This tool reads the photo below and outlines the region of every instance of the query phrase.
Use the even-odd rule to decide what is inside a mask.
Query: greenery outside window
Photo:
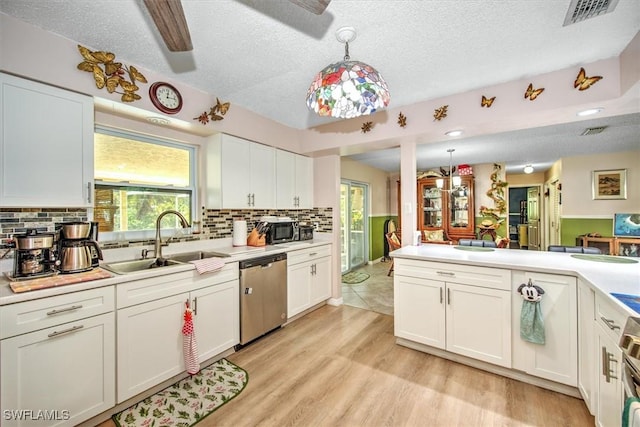
[[[155,221],[161,212],[170,209],[180,211],[191,223],[196,204],[195,195],[195,147],[168,141],[157,138],[105,128],[96,128],[94,136],[94,171],[95,187],[94,220],[98,221],[102,240],[112,240],[155,237]],[[168,215],[162,221],[162,228],[170,231],[162,234],[174,235],[178,229],[182,232],[178,219],[175,215]]]

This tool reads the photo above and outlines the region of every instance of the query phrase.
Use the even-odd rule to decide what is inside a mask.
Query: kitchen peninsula
[[[633,259],[604,256],[426,244],[421,246],[406,246],[390,253],[394,260],[394,333],[398,344],[577,397],[582,397],[599,425],[618,425],[623,399],[620,371],[621,353],[618,343],[627,317],[639,314],[615,298],[612,294],[640,295],[640,263]],[[530,283],[543,290],[540,306],[546,340],[535,344],[523,338],[521,327],[522,298],[517,288]]]

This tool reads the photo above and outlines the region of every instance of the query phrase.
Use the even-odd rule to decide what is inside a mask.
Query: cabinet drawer
[[[310,248],[298,250],[287,252],[287,265],[293,265],[297,264],[314,259],[331,255],[331,245],[327,244],[327,245],[318,246]]]
[[[238,279],[239,275],[238,262],[224,264],[223,268],[214,272],[206,273],[201,275],[195,270],[181,272],[123,283],[116,286],[116,300],[118,309],[147,302],[212,285]]]
[[[113,311],[115,307],[113,286],[99,288],[14,304],[0,307],[0,338],[2,339],[46,328]]]
[[[465,284],[482,287],[505,290],[510,290],[511,274],[509,270],[453,264],[446,264],[428,261],[421,261],[395,258],[394,265],[395,274],[412,277],[416,277],[447,282]]]
[[[606,297],[596,294],[596,323],[600,324],[604,329],[617,344],[620,340],[621,334],[625,324],[627,316],[611,302],[607,301]]]

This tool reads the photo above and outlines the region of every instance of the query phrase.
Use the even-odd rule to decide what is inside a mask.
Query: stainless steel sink
[[[230,255],[223,253],[208,251],[195,251],[191,252],[181,253],[169,256],[158,263],[156,259],[142,259],[123,261],[101,264],[101,267],[114,273],[122,275],[158,268],[165,268],[174,266],[183,265],[191,261],[215,257],[229,257]]]
[[[100,266],[105,269],[117,274],[127,274],[157,268],[164,268],[173,266],[184,265],[184,263],[177,260],[169,259],[165,259],[162,263],[157,263],[155,259],[140,259],[138,260],[134,260],[124,261],[102,264]]]
[[[216,252],[210,251],[196,251],[194,252],[181,253],[173,255],[169,255],[168,258],[170,260],[186,263],[191,261],[209,258],[216,257],[229,257],[230,255],[223,253]]]

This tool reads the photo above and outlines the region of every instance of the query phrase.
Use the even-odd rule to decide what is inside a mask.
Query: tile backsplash
[[[201,223],[202,233],[198,235],[188,235],[174,240],[190,240],[227,238],[232,236],[232,226],[234,220],[247,220],[249,227],[249,232],[253,228],[253,224],[265,215],[286,216],[311,225],[317,224],[317,230],[321,232],[332,232],[332,208],[321,208],[290,210],[215,210],[203,208],[200,219]],[[56,224],[63,222],[80,221],[88,221],[87,209],[77,208],[0,208],[0,250],[5,248],[12,235],[25,232],[28,228],[34,228],[41,232],[54,232]],[[146,240],[124,241],[100,241],[100,246],[104,248],[112,248],[153,244],[153,239]],[[6,256],[4,252],[0,252],[0,257]]]

